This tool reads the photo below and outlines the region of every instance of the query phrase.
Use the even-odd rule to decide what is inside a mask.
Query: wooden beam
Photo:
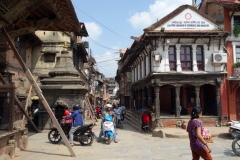
[[[24,107],[25,112],[27,112],[28,102],[28,100],[30,97],[32,89],[32,86],[30,86],[28,95],[26,99],[25,109]],[[25,121],[26,117],[27,116],[23,115],[21,127],[24,127],[25,125]],[[37,132],[38,132],[38,131],[37,130]]]
[[[164,37],[163,46],[163,51],[165,51],[165,43],[166,39]]]
[[[48,103],[42,93],[42,92],[33,76],[30,71],[25,64],[10,38],[10,37],[6,31],[4,27],[2,27],[1,30],[3,35],[7,41],[13,51],[14,54],[20,64],[23,69],[24,72],[28,79],[38,96],[48,113],[61,136],[69,151],[72,157],[76,157],[76,156],[68,140],[61,127],[53,113]],[[20,104],[18,99],[15,99],[18,105],[22,105]],[[24,111],[24,109],[22,106],[21,110]]]
[[[220,37],[219,42],[218,50],[220,50],[221,44],[221,39]]]
[[[193,44],[194,43],[196,43],[197,38],[194,38]]]
[[[234,7],[232,14],[230,16],[229,21],[231,21],[234,14],[236,10]]]
[[[179,45],[180,41],[180,38],[179,36],[177,44],[178,43]]]
[[[211,37],[209,37],[208,47],[208,51],[210,49],[211,41]]]

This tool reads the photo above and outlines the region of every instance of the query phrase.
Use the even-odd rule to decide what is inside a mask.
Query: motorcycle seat
[[[85,128],[86,127],[87,128],[92,126],[92,124],[84,124],[86,125],[82,125],[81,128]]]

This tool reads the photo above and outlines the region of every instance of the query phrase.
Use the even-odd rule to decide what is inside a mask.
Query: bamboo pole
[[[9,44],[14,53],[14,54],[18,60],[26,75],[30,83],[31,83],[34,90],[37,94],[40,100],[44,106],[52,120],[57,129],[61,136],[70,153],[72,157],[76,157],[76,156],[67,138],[58,122],[51,109],[44,96],[43,95],[41,90],[35,80],[30,71],[25,64],[17,50],[11,40],[9,36],[4,27],[1,28],[2,33]]]

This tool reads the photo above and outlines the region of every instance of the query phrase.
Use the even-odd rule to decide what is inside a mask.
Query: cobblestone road
[[[74,159],[101,160],[142,160],[176,160],[174,159],[183,160],[191,160],[191,152],[189,148],[189,139],[172,139],[168,138],[164,139],[153,137],[149,134],[140,133],[132,128],[128,124],[124,124],[124,130],[118,129],[118,134],[117,136],[119,143],[111,143],[111,145],[106,145],[102,143],[98,143],[95,141],[92,146],[88,147],[79,146],[77,143],[73,148],[77,156],[78,157],[70,157],[67,149],[63,143],[55,145],[49,143],[47,137],[47,133],[30,134],[29,141],[29,146],[27,151],[21,152],[21,156],[14,159],[19,160],[47,160],[45,159],[54,160],[70,160]],[[219,139],[215,138],[213,144],[210,144],[213,151],[212,154],[214,160],[239,160],[240,157],[235,156],[231,149],[231,139]],[[94,128],[97,136],[99,132],[99,125]]]

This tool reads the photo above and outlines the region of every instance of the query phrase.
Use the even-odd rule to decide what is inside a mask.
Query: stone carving
[[[59,97],[53,106],[54,109],[57,105],[58,106],[68,107],[67,103],[64,101]]]

